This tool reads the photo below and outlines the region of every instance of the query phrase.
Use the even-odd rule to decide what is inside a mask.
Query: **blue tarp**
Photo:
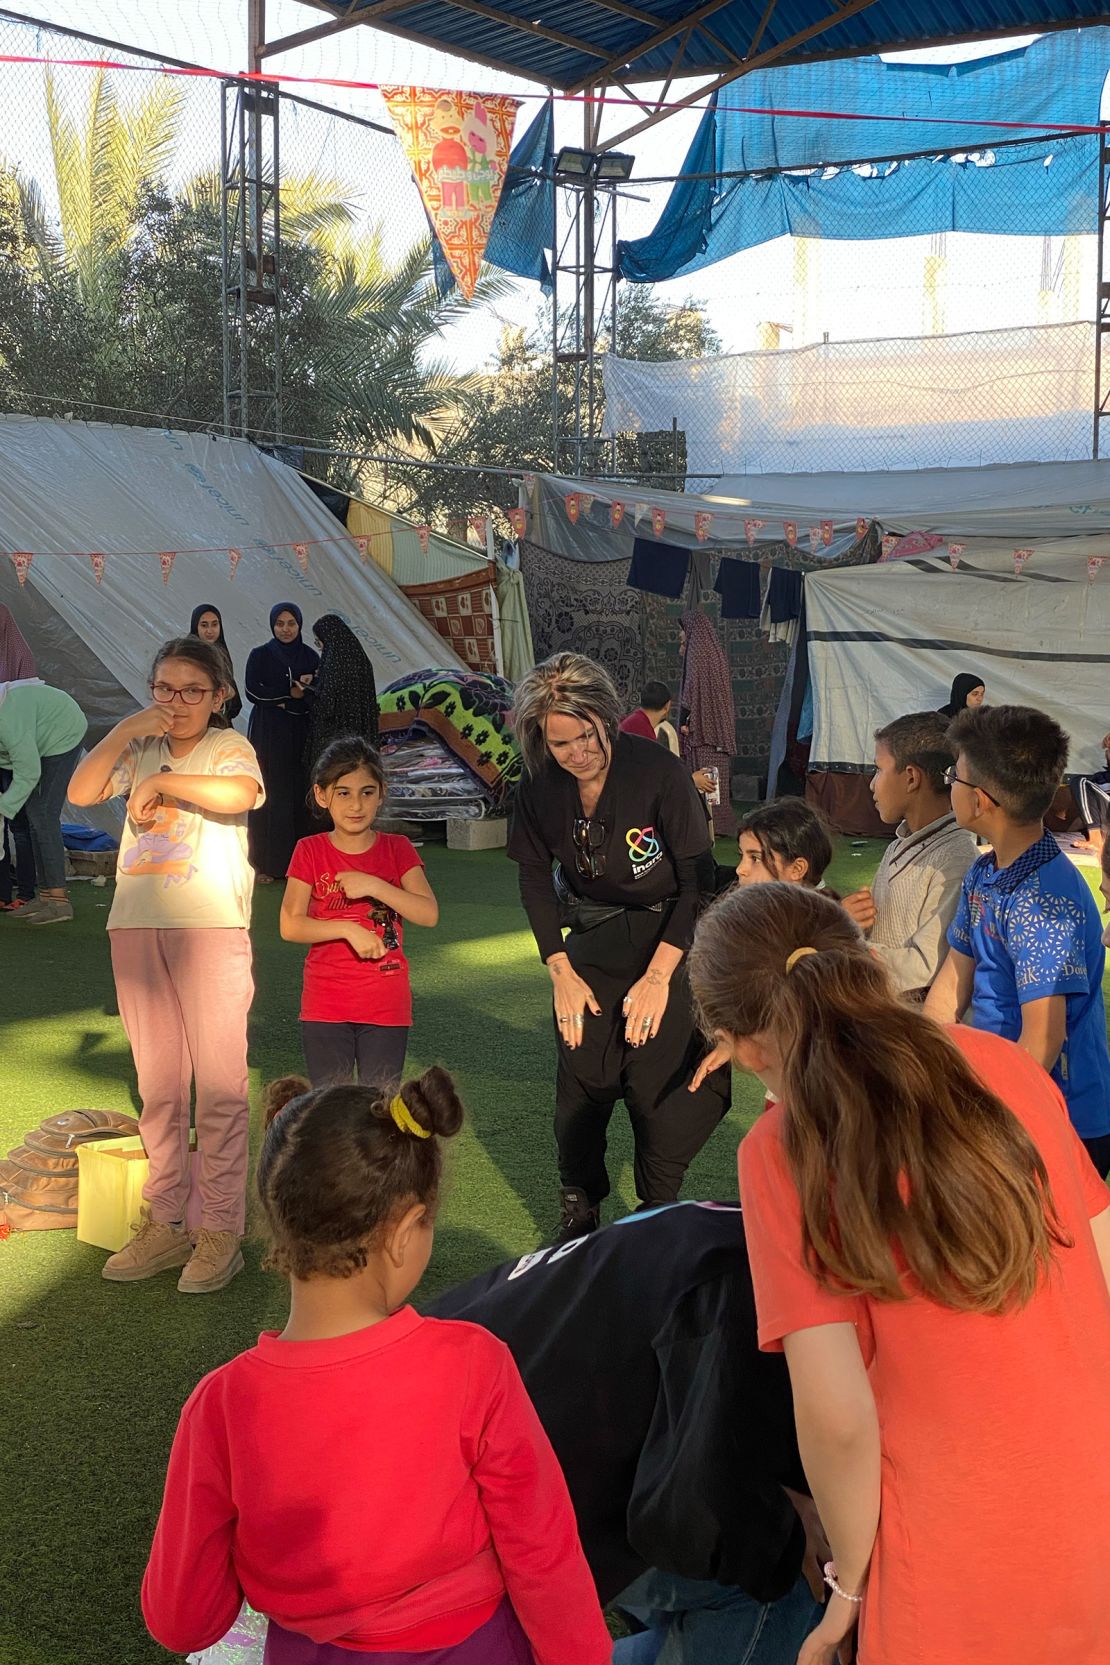
[[[487,262],[513,274],[538,281],[545,293],[550,291],[551,277],[547,251],[552,244],[554,212],[554,140],[553,105],[547,100],[513,150],[484,257]],[[437,239],[433,238],[436,285],[440,297],[446,297],[456,284]]]
[[[849,239],[879,239],[951,231],[1052,235],[1094,232],[1097,212],[1098,135],[1049,136],[1014,144],[1014,129],[975,126],[988,121],[1090,125],[1099,121],[1102,88],[1110,61],[1110,28],[1050,35],[1019,51],[956,65],[887,64],[877,59],[802,66],[754,73],[728,92],[730,105],[875,114],[866,120],[749,115],[710,103],[685,160],[681,173],[708,177],[679,179],[652,234],[618,246],[620,276],[631,281],[654,282],[691,272],[783,235]],[[950,153],[857,170],[837,165],[914,151]],[[884,114],[913,120],[879,120]],[[746,178],[720,177],[742,170]]]

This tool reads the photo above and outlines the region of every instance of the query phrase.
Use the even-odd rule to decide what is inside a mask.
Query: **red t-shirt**
[[[327,1340],[287,1342],[265,1332],[256,1346],[203,1378],[184,1407],[171,1453],[163,1503],[142,1590],[143,1614],[154,1637],[179,1655],[211,1646],[231,1629],[244,1595],[254,1608],[316,1643],[336,1643],[363,1657],[393,1650],[419,1652],[458,1645],[490,1618],[507,1593],[540,1665],[610,1665],[611,1643],[582,1551],[564,1478],[506,1345],[470,1323],[425,1319],[406,1307],[370,1328]]]
[[[400,889],[403,874],[423,864],[412,843],[403,836],[379,832],[371,849],[359,855],[340,852],[327,834],[313,835],[296,843],[287,875],[312,887],[307,916],[312,919],[344,919],[356,922],[380,935],[390,949],[381,960],[362,961],[345,940],[311,945],[305,962],[300,1019],[306,1022],[341,1022],[411,1027],[412,1005],[408,963],[403,951],[403,922],[396,913],[367,898],[350,902],[336,883],[337,874],[351,869],[373,875]]]
[[[653,741],[657,740],[656,732],[643,708],[638,708],[620,722],[619,727],[620,731],[640,736]]]
[[[783,1147],[784,1108],[777,1103],[760,1116],[739,1147],[740,1187],[762,1348],[776,1351],[793,1332],[834,1323],[854,1323],[879,1412],[882,1448],[881,1515],[861,1620],[860,1665],[1036,1665],[1045,1660],[1091,1665],[1110,1660],[1110,1611],[1105,1600],[1107,1521],[1110,1516],[1110,1455],[1103,1437],[1110,1408],[1110,1299],[1089,1222],[1110,1207],[1110,1195],[1075,1134],[1059,1089],[1026,1052],[988,1032],[957,1026],[949,1034],[981,1081],[1007,1105],[1041,1152],[1067,1243],[1055,1249],[1053,1270],[1025,1307],[1000,1315],[954,1311],[913,1292],[901,1303],[821,1287],[803,1258],[800,1202]],[[1001,1569],[1022,1569],[1015,1597]]]

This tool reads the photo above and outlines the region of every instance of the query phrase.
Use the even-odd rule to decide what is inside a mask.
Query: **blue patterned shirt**
[[[1084,877],[1047,834],[1006,868],[998,869],[993,852],[977,858],[966,875],[957,913],[947,935],[950,946],[975,961],[971,1021],[974,1026],[1015,1041],[1020,1038],[1022,1005],[1057,995],[1065,997],[1067,1034],[1052,1074],[1067,1102],[1073,1124],[1082,1138],[1095,1138],[1110,1132],[1110,1060],[1102,985],[1105,962],[1100,913]]]

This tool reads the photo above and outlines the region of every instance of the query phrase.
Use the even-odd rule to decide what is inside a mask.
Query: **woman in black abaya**
[[[248,734],[259,760],[266,788],[266,804],[249,815],[250,859],[262,883],[285,876],[296,840],[309,832],[305,752],[312,705],[312,686],[320,657],[302,640],[303,615],[294,603],[280,603],[270,611],[271,640],[249,653],[243,689],[252,708]]]
[[[361,644],[349,626],[336,614],[330,613],[320,618],[313,627],[313,636],[323,652],[315,681],[309,744],[305,762],[310,768],[328,744],[338,738],[355,734],[377,749],[379,742],[379,710],[373,666]]]

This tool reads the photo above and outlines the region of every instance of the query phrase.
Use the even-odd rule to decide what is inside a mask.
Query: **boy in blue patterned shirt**
[[[1102,984],[1105,961],[1100,913],[1087,882],[1044,829],[1043,820],[1067,767],[1069,740],[1059,725],[1043,713],[1025,707],[1005,706],[964,711],[947,731],[958,760],[948,775],[957,822],[993,846],[968,871],[955,918],[948,932],[949,953],[925,1006],[939,1021],[957,1022],[970,1007],[972,1025],[1016,1041],[1050,1072],[1064,1095],[1072,1121],[1102,1176],[1110,1169],[1110,1062]]]

